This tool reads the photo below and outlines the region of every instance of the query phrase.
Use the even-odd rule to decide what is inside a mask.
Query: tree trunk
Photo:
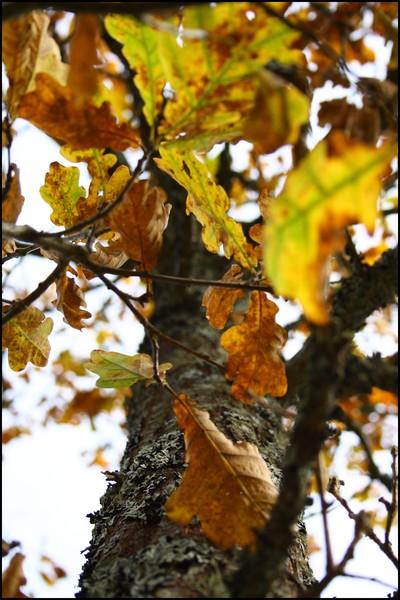
[[[89,517],[95,526],[80,581],[78,597],[97,598],[142,598],[173,597],[184,598],[231,597],[228,588],[230,578],[238,566],[241,556],[240,548],[226,552],[215,547],[203,536],[197,522],[185,528],[170,521],[164,514],[163,505],[180,481],[184,468],[184,441],[171,407],[172,399],[168,392],[155,385],[148,387],[137,383],[128,407],[128,441],[120,466],[101,501],[101,509]],[[288,438],[278,417],[260,405],[245,405],[233,399],[229,392],[230,386],[219,369],[172,345],[162,342],[160,360],[167,360],[175,366],[169,372],[168,381],[177,392],[187,394],[203,409],[209,411],[212,420],[225,435],[234,441],[244,440],[256,444],[270,469],[275,482],[279,484],[281,463]],[[186,216],[183,204],[185,194],[161,173],[157,174],[173,206],[158,266],[159,272],[186,277],[220,278],[227,267],[225,260],[206,252],[200,241],[200,228],[194,220]],[[156,309],[153,321],[162,331],[222,364],[226,358],[219,344],[220,333],[210,327],[200,307],[204,289],[160,284],[154,286]],[[286,572],[268,597],[298,597],[313,580],[307,561],[304,524],[300,523],[295,542],[289,551]],[[144,341],[142,351],[149,352],[148,342]]]

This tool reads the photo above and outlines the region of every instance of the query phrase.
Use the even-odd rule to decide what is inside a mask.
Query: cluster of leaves
[[[296,300],[304,313],[299,325],[307,333],[332,323],[333,272],[343,277],[360,264],[373,264],[387,247],[388,228],[374,254],[357,258],[349,227],[361,223],[370,234],[385,220],[383,198],[394,182],[395,128],[393,104],[397,87],[390,77],[386,80],[356,78],[347,65],[348,61],[370,62],[375,54],[358,36],[366,12],[373,18],[370,31],[396,43],[395,3],[343,3],[332,12],[323,2],[295,11],[292,3],[226,3],[185,7],[182,11],[138,16],[111,14],[104,17],[85,13],[75,15],[70,33],[64,39],[57,31],[63,13],[34,11],[4,23],[3,57],[9,84],[5,100],[2,141],[10,156],[14,119],[23,118],[59,143],[61,156],[71,163],[86,163],[90,181],[87,192],[80,182],[80,167],[51,162],[39,194],[52,210],[50,220],[59,230],[42,233],[16,224],[24,203],[17,166],[9,162],[3,181],[4,262],[20,257],[38,247],[45,260],[57,262],[54,272],[24,299],[16,297],[3,305],[3,348],[8,350],[9,368],[20,373],[29,363],[44,368],[50,353],[51,316],[31,304],[55,283],[55,298],[50,304],[62,313],[65,323],[78,331],[91,326],[92,315],[86,308],[85,295],[96,277],[119,297],[144,328],[153,346],[153,356],[95,349],[84,366],[69,355],[60,362],[63,372],[85,375],[85,367],[99,376],[97,387],[126,389],[140,380],[161,385],[172,393],[177,420],[185,435],[188,467],[182,482],[165,506],[168,517],[185,525],[196,515],[205,534],[220,547],[254,546],[255,531],[265,525],[277,496],[269,471],[256,446],[229,441],[182,390],[174,391],[167,381],[171,363],[158,364],[158,343],[167,337],[150,322],[146,306],[152,299],[152,280],[172,207],[156,173],[165,172],[187,192],[186,211],[200,223],[205,250],[230,260],[222,280],[210,283],[202,300],[210,326],[224,330],[219,342],[228,355],[224,371],[235,400],[251,404],[268,395],[281,399],[288,393],[288,379],[282,354],[289,332],[276,322],[277,298]],[[313,146],[308,137],[311,105],[315,92],[328,81],[357,90],[361,103],[359,108],[342,99],[322,103],[318,114],[319,124],[332,127],[324,139]],[[70,405],[56,415],[59,422],[79,422],[81,413],[92,417],[116,403],[115,398],[96,390],[77,390]],[[345,417],[362,430],[378,404],[394,405],[374,389],[367,399],[359,394],[341,398]],[[244,173],[227,168],[222,184],[222,152],[213,174],[208,154],[220,142],[227,154],[241,139],[251,143],[250,167]],[[291,165],[274,178],[264,175],[262,158],[281,151],[283,147],[291,148]],[[228,213],[232,204],[258,204],[260,219],[248,230]],[[106,275],[141,277],[146,285],[146,295],[134,299]],[[373,450],[383,448],[382,429],[360,439]],[[206,464],[214,465],[200,493],[192,483],[205,474]],[[127,150],[135,150],[140,158],[134,170],[130,167]],[[396,56],[394,43],[388,73],[394,72]],[[244,313],[234,307],[248,298]]]

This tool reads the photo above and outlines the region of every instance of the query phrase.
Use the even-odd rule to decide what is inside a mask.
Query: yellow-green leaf
[[[224,249],[224,253],[227,258],[232,258],[244,267],[251,270],[255,267],[257,261],[254,257],[252,246],[246,241],[241,225],[226,214],[229,207],[229,199],[224,189],[212,179],[206,165],[196,158],[191,151],[181,152],[175,149],[160,146],[161,159],[156,159],[158,166],[169,174],[181,185],[185,188],[188,193],[186,208],[187,212],[193,214],[202,226],[202,239],[207,249],[211,252],[218,253],[222,243]]]
[[[76,167],[65,167],[57,162],[50,163],[50,169],[45,178],[45,183],[40,189],[40,193],[42,197],[51,207],[54,210],[50,217],[52,222],[58,225],[62,225],[68,227],[74,224],[79,216],[78,203],[86,194],[85,189],[79,185],[79,169]]]
[[[108,352],[100,350],[94,350],[91,354],[91,360],[85,364],[87,369],[99,375],[96,385],[103,388],[121,388],[128,387],[142,380],[154,381],[154,368],[152,358],[146,354],[138,354],[131,356],[116,352]],[[159,376],[164,379],[167,370],[172,367],[172,363],[164,363],[159,366]]]
[[[362,222],[372,234],[376,221],[378,199],[381,187],[380,178],[394,156],[394,146],[388,142],[379,148],[348,142],[340,132],[334,132],[328,140],[322,142],[288,175],[284,189],[280,195],[271,205],[270,216],[265,227],[265,260],[267,276],[272,282],[277,293],[300,301],[307,318],[318,324],[326,324],[328,320],[327,300],[328,264],[329,257],[344,246],[344,226]]]
[[[162,91],[166,81],[160,61],[160,57],[157,46],[158,33],[146,24],[131,17],[123,15],[108,15],[105,20],[106,28],[109,34],[123,45],[123,53],[135,73],[134,80],[144,102],[143,111],[149,125],[153,127],[161,108],[163,98]]]
[[[30,306],[25,310],[3,326],[3,334],[2,345],[3,349],[8,348],[8,359],[10,368],[15,371],[20,371],[24,369],[29,361],[36,366],[42,367],[46,365],[48,360],[50,349],[50,345],[47,339],[51,332],[53,327],[53,322],[51,318],[45,318],[45,316],[40,310],[35,307]]]

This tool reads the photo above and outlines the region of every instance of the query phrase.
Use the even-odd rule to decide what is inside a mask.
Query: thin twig
[[[392,496],[390,504],[389,503],[388,513],[385,531],[385,545],[389,545],[390,541],[389,539],[391,528],[397,512],[398,502],[398,480],[397,461],[398,451],[397,447],[393,446],[391,450],[392,458]]]
[[[22,312],[46,291],[53,282],[57,279],[64,269],[66,265],[66,261],[60,261],[54,270],[50,273],[48,277],[39,284],[36,289],[31,292],[28,296],[14,303],[12,307],[3,315],[2,322],[2,327],[13,318],[14,318]]]
[[[363,533],[373,541],[398,569],[398,558],[394,554],[390,543],[386,544],[379,539],[371,527],[367,523],[363,522]],[[352,511],[347,501],[340,495],[340,483],[337,477],[332,477],[329,482],[328,486],[328,490],[345,509],[352,520],[357,521],[358,515]]]
[[[331,544],[328,524],[327,513],[328,505],[325,499],[324,494],[324,488],[322,480],[322,476],[321,453],[319,453],[315,470],[315,474],[318,488],[318,492],[320,497],[321,509],[324,533],[326,554],[326,568],[327,572],[331,571],[333,567],[333,562]]]
[[[204,361],[225,372],[225,367],[222,365],[214,361],[207,356],[192,349],[184,344],[164,333],[151,323],[135,308],[130,300],[125,293],[116,286],[101,273],[95,274],[102,280],[106,287],[116,293],[143,326],[151,341],[152,335],[156,335],[159,338],[176,346]]]

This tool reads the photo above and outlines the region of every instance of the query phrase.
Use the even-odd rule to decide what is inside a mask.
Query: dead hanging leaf
[[[2,444],[7,444],[12,440],[22,435],[29,434],[31,434],[31,432],[28,428],[16,426],[12,426],[2,432]]]
[[[97,264],[105,267],[120,268],[129,258],[122,248],[121,242],[119,234],[116,234],[118,238],[115,243],[109,242],[108,246],[102,245],[99,241],[95,243],[95,251],[90,254],[91,261]]]
[[[39,73],[36,77],[36,86],[34,91],[24,95],[19,106],[18,116],[26,119],[52,137],[61,143],[66,143],[77,149],[97,148],[102,149],[109,147],[121,151],[131,148],[137,148],[140,144],[138,132],[125,122],[118,123],[107,101],[98,107],[87,102],[79,106],[75,101],[75,91],[60,84],[50,76],[44,73]]]
[[[51,586],[55,584],[60,578],[65,578],[67,575],[66,571],[55,563],[52,559],[47,556],[43,555],[40,560],[48,566],[48,572],[41,571],[40,574],[46,583]]]
[[[10,368],[15,371],[20,371],[24,369],[29,361],[36,366],[42,367],[47,364],[50,351],[50,345],[47,339],[51,332],[53,327],[53,322],[51,318],[45,318],[45,316],[37,307],[30,306],[21,313],[7,323],[3,326],[2,348],[8,348],[8,359]]]
[[[308,121],[310,101],[296,88],[275,75],[264,70],[259,76],[259,85],[253,109],[243,123],[243,137],[254,144],[256,151],[263,154],[271,153],[286,144],[292,144],[296,142],[301,130],[301,126]]]
[[[87,325],[81,320],[91,318],[92,314],[81,307],[86,305],[82,291],[72,278],[68,277],[65,272],[58,278],[56,283],[57,299],[53,303],[59,311],[65,315],[63,320],[74,328],[80,330]]]
[[[250,306],[242,324],[233,326],[221,335],[220,344],[229,354],[227,363],[226,376],[229,380],[233,380],[231,392],[234,397],[244,402],[251,402],[248,392],[262,396],[269,393],[273,396],[283,396],[287,390],[287,382],[284,363],[278,354],[287,340],[287,332],[275,322],[275,316],[278,311],[277,306],[262,292],[253,291],[250,297]]]
[[[231,548],[237,545],[242,547],[249,546],[254,548],[256,537],[255,530],[262,528],[268,519],[277,496],[277,489],[272,481],[270,471],[255,445],[245,442],[234,443],[223,435],[211,420],[207,411],[199,410],[191,399],[182,394],[174,402],[174,409],[180,428],[184,430],[186,450],[186,461],[188,465],[180,485],[169,498],[165,506],[167,515],[170,519],[183,525],[188,525],[196,516],[200,521],[203,532],[214,544],[225,549]]]
[[[78,425],[81,421],[83,416],[87,416],[91,420],[101,412],[110,412],[116,405],[116,396],[112,395],[107,395],[99,389],[95,389],[87,391],[77,391],[72,399],[64,409],[61,415],[58,415],[57,422],[67,424]]]
[[[69,57],[70,59],[70,69],[67,82],[70,89],[75,90],[75,100],[78,105],[83,105],[86,101],[91,101],[97,90],[98,83],[95,66],[99,64],[99,60],[97,56],[97,39],[99,35],[99,24],[98,15],[88,13],[86,14],[77,14],[75,18],[75,26],[70,45]]]
[[[49,35],[48,30],[50,19],[48,15],[42,11],[36,10],[12,20],[5,21],[3,25],[2,46],[3,60],[5,64],[10,87],[7,92],[7,104],[11,117],[16,117],[20,101],[24,94],[30,91],[34,88],[35,73],[44,72],[49,74],[61,84],[65,84],[68,72],[68,66],[62,62],[59,47],[53,38]]]
[[[2,219],[3,221],[15,224],[22,209],[25,199],[21,192],[19,173],[19,168],[14,163],[11,164],[12,174],[11,184],[6,197],[2,204]]]
[[[148,380],[150,384],[155,381],[154,376],[154,366],[152,358],[146,354],[138,354],[131,356],[115,352],[108,352],[100,350],[95,350],[91,352],[91,360],[85,364],[87,369],[99,375],[96,385],[103,388],[123,388],[128,387],[142,380]],[[161,380],[165,380],[166,371],[172,367],[172,363],[162,363],[158,369]]]
[[[78,206],[79,201],[85,198],[86,193],[84,188],[79,185],[79,176],[80,172],[78,168],[73,166],[66,167],[57,162],[52,162],[45,177],[45,183],[39,190],[42,197],[51,207],[53,211],[50,218],[54,224],[69,227],[76,223],[80,217]]]
[[[237,300],[245,295],[244,291],[240,289],[215,287],[210,286],[204,294],[202,304],[206,309],[206,316],[212,326],[217,329],[222,329],[225,325],[233,309],[234,304]],[[242,273],[241,269],[238,265],[233,264],[221,279],[221,281],[233,283],[242,283]]]
[[[12,173],[11,183],[7,193],[2,203],[2,219],[3,221],[15,224],[21,211],[25,199],[21,192],[19,173],[18,167],[14,164],[11,165]],[[2,240],[2,257],[15,251],[15,244],[14,240]]]
[[[140,263],[145,271],[151,271],[155,266],[162,243],[162,235],[167,225],[171,206],[170,204],[165,204],[167,198],[165,193],[160,187],[151,187],[148,181],[141,180],[135,183],[126,194],[123,201],[112,211],[109,220],[110,225],[121,237],[122,248],[130,258]]]
[[[2,598],[27,598],[28,596],[23,593],[20,588],[27,583],[25,578],[22,566],[25,559],[24,555],[20,553],[16,553],[12,558],[8,567],[2,575]]]

